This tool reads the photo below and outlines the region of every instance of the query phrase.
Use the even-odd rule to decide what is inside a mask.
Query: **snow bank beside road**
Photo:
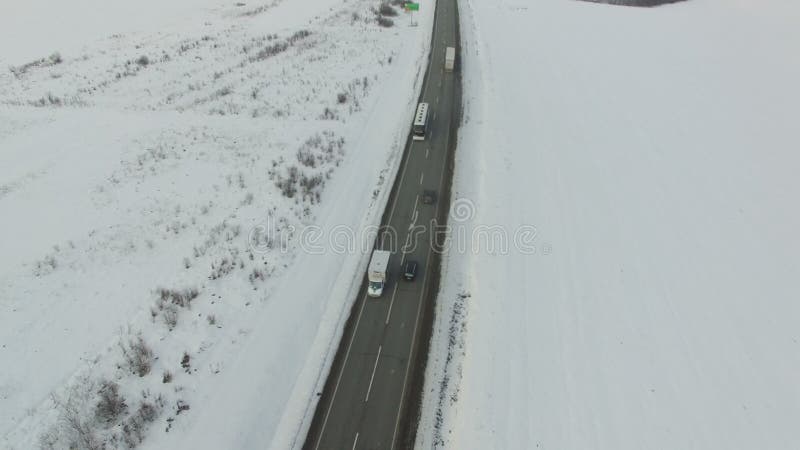
[[[462,3],[463,62],[467,108],[457,154],[455,192],[475,203],[475,217],[466,227],[501,224],[509,233],[525,223],[537,227],[536,254],[451,253],[447,275],[442,295],[468,290],[465,353],[447,376],[461,382],[448,393],[439,442],[431,428],[420,440],[421,447],[473,448],[700,449],[795,448],[800,436],[792,418],[800,415],[800,390],[795,380],[800,364],[797,339],[800,241],[796,238],[800,215],[792,206],[799,191],[795,106],[800,103],[797,24],[800,9],[789,2],[694,1],[647,10],[554,0],[537,2]],[[438,384],[444,375],[433,366],[429,372],[426,427],[435,423]],[[447,327],[451,314],[438,316],[439,329]]]

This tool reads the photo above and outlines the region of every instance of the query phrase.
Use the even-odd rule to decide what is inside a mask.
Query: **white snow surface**
[[[90,49],[110,37],[135,34],[146,35],[166,29],[176,32],[197,33],[199,29],[212,26],[220,17],[233,17],[265,7],[278,8],[281,13],[259,14],[255,22],[273,32],[301,24],[331,10],[342,2],[335,0],[320,0],[306,1],[278,0],[241,2],[218,0],[139,0],[135,2],[123,0],[31,0],[24,2],[2,1],[0,7],[0,65],[18,65],[55,52],[74,54]]]
[[[800,5],[780,0],[694,0],[647,10],[565,0],[460,2],[465,109],[457,152],[454,194],[475,205],[461,226],[468,232],[482,225],[501,225],[509,234],[525,224],[537,227],[533,255],[511,248],[506,255],[480,248],[465,252],[449,251],[439,305],[418,448],[487,449],[795,449],[800,447],[800,302],[799,176],[797,107],[800,103]],[[451,323],[458,293],[469,294],[452,330]]]
[[[216,0],[124,3],[92,0],[37,2],[0,6],[0,212],[0,449],[88,447],[69,425],[65,411],[74,410],[92,432],[90,438],[114,448],[129,448],[120,425],[97,425],[94,413],[101,382],[117,382],[128,406],[118,421],[132,420],[142,403],[156,404],[157,418],[133,444],[152,449],[289,448],[300,447],[372,247],[368,240],[354,252],[336,252],[327,245],[335,229],[360,231],[379,223],[412,118],[429,47],[432,7],[421,10],[414,28],[402,13],[390,29],[377,26],[370,0],[278,0],[236,3]],[[120,349],[140,336],[154,354],[148,374],[133,374]],[[305,229],[319,232],[322,254],[304,252],[299,245]],[[178,306],[162,289],[199,292],[189,306]],[[42,19],[26,28],[17,23],[28,17]],[[298,191],[290,199],[280,183]]]

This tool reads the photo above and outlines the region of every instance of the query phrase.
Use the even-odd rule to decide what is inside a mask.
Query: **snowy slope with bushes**
[[[338,225],[358,230],[378,223],[409,126],[428,50],[430,10],[420,12],[421,27],[410,27],[407,15],[378,16],[373,0],[224,2],[138,2],[136,15],[113,3],[84,0],[47,8],[42,1],[19,4],[0,17],[0,30],[20,43],[3,40],[0,57],[0,121],[0,327],[0,448],[37,448],[286,448],[300,444],[327,370],[368,254],[306,254],[298,246],[305,230],[312,226],[326,236]],[[20,27],[17,21],[39,16],[52,39],[44,43],[41,29]]]

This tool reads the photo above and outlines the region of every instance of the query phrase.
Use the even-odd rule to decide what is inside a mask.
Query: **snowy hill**
[[[420,448],[485,449],[795,449],[800,445],[800,384],[796,383],[800,362],[800,277],[797,197],[800,192],[797,110],[800,100],[800,7],[790,1],[696,0],[646,10],[565,0],[507,1],[461,3],[466,112],[458,149],[454,190],[464,210],[453,222],[469,234],[479,227],[500,225],[509,239],[524,226],[535,227],[533,246],[509,246],[509,252],[489,251],[485,245],[472,252],[450,251],[428,384]]]
[[[0,31],[0,189],[0,448],[131,448],[287,448],[300,443],[352,301],[368,254],[309,254],[300,250],[305,230],[312,228],[327,238],[334,226],[360,230],[379,221],[411,120],[429,44],[429,9],[420,12],[420,27],[409,27],[408,16],[394,16],[394,27],[378,26],[372,0],[223,2],[138,2],[134,12],[130,4],[85,0],[73,2],[35,2],[0,6]]]

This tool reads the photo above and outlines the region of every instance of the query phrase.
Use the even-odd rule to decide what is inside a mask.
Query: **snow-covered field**
[[[450,250],[442,293],[418,448],[487,449],[800,449],[800,302],[800,247],[798,106],[800,102],[800,6],[788,0],[697,0],[651,9],[626,8],[566,0],[461,1],[465,113],[457,154],[454,194],[464,198],[460,224],[468,232],[481,225],[501,225],[509,237],[524,224],[536,227],[533,255],[511,247],[506,255],[481,249],[463,254]]]
[[[429,48],[431,7],[419,12],[419,27],[409,27],[409,18],[401,13],[389,29],[377,25],[372,0],[278,0],[236,3],[219,1],[125,2],[90,0],[40,1],[0,5],[0,257],[0,447],[18,449],[98,446],[184,449],[290,448],[301,443],[351,302],[365,265],[365,254],[306,254],[297,248],[304,229],[314,225],[326,239],[334,228],[360,229],[378,223],[404,143]]]

